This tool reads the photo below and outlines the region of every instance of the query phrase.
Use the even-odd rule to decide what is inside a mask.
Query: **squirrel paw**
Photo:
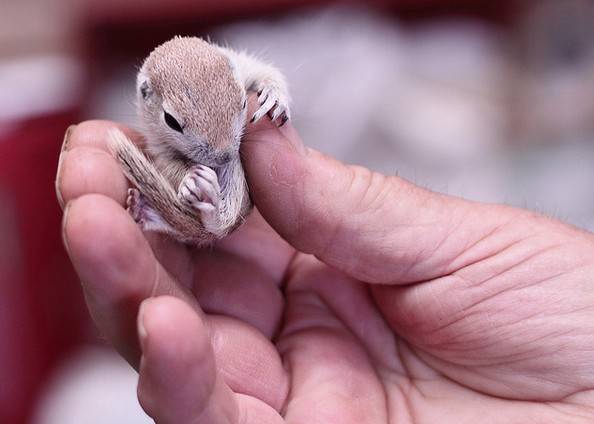
[[[258,91],[258,103],[260,107],[254,114],[250,122],[256,122],[266,114],[268,114],[271,120],[275,122],[280,119],[278,125],[279,127],[283,125],[290,119],[289,98],[288,94],[283,87],[274,81],[265,80],[255,86]]]
[[[177,238],[180,234],[172,228],[169,224],[165,222],[155,210],[150,205],[143,194],[137,188],[129,188],[126,202],[127,210],[130,215],[143,231],[155,231],[169,234]]]
[[[145,220],[144,211],[145,201],[139,190],[134,188],[128,189],[126,203],[128,212],[135,222],[141,225],[143,224]]]
[[[216,173],[210,168],[203,165],[197,165],[188,172],[181,183],[178,192],[178,198],[183,203],[200,212],[201,222],[206,230],[215,234],[219,232],[219,212],[218,207],[220,200],[221,192]]]

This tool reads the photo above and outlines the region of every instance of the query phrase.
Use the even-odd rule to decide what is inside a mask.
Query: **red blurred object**
[[[27,424],[39,392],[54,366],[82,340],[89,324],[80,287],[62,245],[60,231],[61,211],[55,198],[54,179],[63,134],[67,126],[79,118],[77,112],[65,112],[59,114],[25,121],[7,131],[0,130],[0,230],[2,237],[0,244],[0,350],[0,423]]]

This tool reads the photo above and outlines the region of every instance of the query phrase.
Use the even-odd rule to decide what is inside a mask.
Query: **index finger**
[[[125,201],[128,183],[118,164],[109,152],[107,145],[109,129],[118,128],[134,141],[138,142],[142,139],[138,133],[122,125],[113,122],[96,120],[83,122],[75,126],[71,126],[66,132],[60,156],[56,178],[56,192],[59,202],[62,207],[69,202],[85,194],[103,194],[115,200],[122,205]]]

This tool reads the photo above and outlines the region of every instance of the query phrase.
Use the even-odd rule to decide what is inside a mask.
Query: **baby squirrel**
[[[249,91],[257,91],[259,108],[251,118],[252,123],[267,115],[281,127],[290,117],[287,83],[279,70],[245,53],[218,46],[196,37],[176,37],[157,47],[145,60],[137,76],[138,108],[146,144],[146,155],[119,130],[112,130],[110,144],[111,151],[120,163],[126,176],[137,187],[129,189],[127,203],[129,213],[144,230],[166,233],[179,241],[199,246],[206,245],[224,236],[240,225],[252,206],[239,153],[240,142],[245,128],[247,116],[247,95]]]

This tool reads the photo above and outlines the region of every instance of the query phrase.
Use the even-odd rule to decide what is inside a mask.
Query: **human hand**
[[[128,183],[106,149],[107,131],[114,123],[86,122],[73,129],[60,162],[57,183],[59,196],[66,205],[63,224],[64,241],[81,280],[90,312],[102,333],[140,373],[138,394],[144,409],[159,423],[476,423],[585,423],[594,420],[594,286],[594,243],[592,235],[532,213],[502,206],[479,204],[429,192],[395,177],[380,176],[360,167],[347,166],[304,147],[289,124],[279,130],[263,120],[250,127],[241,148],[253,198],[265,221],[256,212],[243,227],[211,249],[193,250],[154,234],[143,234],[122,208]]]

